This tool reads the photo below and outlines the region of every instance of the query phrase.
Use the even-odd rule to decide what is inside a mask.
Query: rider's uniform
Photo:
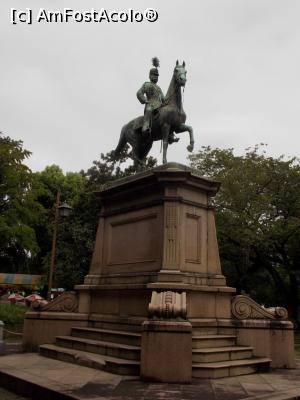
[[[151,129],[151,125],[153,112],[161,106],[164,101],[164,96],[162,91],[160,87],[156,83],[150,82],[145,82],[139,90],[138,89],[137,96],[138,100],[143,104],[145,104],[143,128],[142,129],[143,132],[149,132]]]

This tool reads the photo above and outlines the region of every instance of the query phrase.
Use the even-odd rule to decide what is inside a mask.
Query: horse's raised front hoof
[[[175,137],[174,133],[173,135],[170,135],[168,139],[168,143],[170,144],[175,143],[179,141],[179,138]]]
[[[187,146],[187,150],[190,152],[192,152],[194,148],[194,146],[195,145],[191,144]]]

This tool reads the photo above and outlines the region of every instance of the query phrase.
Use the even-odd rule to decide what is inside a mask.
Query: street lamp
[[[60,217],[66,217],[70,216],[70,215],[72,211],[72,207],[70,206],[65,202],[61,204],[58,208],[59,211],[58,212]]]
[[[53,281],[55,266],[56,245],[57,239],[57,235],[58,221],[59,217],[67,217],[71,214],[72,210],[72,207],[71,207],[65,202],[60,205],[60,193],[58,190],[57,194],[55,206],[55,212],[54,227],[52,243],[51,258],[49,275],[48,288],[48,300],[51,300],[51,290],[53,285]]]

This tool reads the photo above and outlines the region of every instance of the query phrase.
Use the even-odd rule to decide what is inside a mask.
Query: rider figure
[[[144,119],[143,123],[142,132],[143,136],[149,137],[151,132],[152,119],[154,111],[158,109],[163,103],[165,99],[161,88],[157,85],[159,73],[157,68],[159,67],[159,62],[158,58],[154,57],[152,61],[154,68],[151,68],[149,75],[150,82],[145,82],[139,90],[138,89],[137,96],[138,100],[143,104],[145,104],[144,115]]]

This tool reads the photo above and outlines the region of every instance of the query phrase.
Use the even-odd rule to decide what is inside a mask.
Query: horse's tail
[[[114,151],[114,158],[118,158],[121,152],[124,148],[127,142],[126,135],[126,127],[127,127],[126,125],[122,128],[119,141],[117,146],[115,150]]]

